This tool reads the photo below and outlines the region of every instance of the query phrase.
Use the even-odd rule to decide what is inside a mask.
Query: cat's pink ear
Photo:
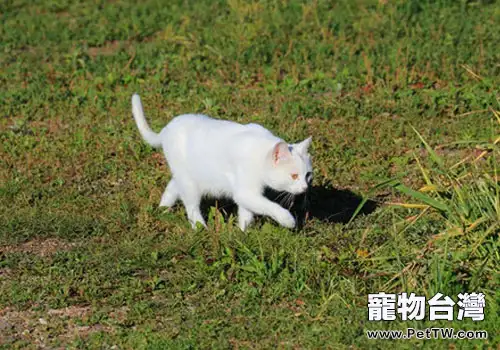
[[[272,154],[274,164],[278,164],[280,162],[287,160],[291,157],[291,155],[288,144],[284,142],[279,142],[274,146]]]
[[[312,141],[312,136],[308,137],[308,138],[301,142],[296,145],[297,150],[301,153],[307,153],[307,151]]]

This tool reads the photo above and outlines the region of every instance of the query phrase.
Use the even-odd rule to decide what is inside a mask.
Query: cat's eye
[[[294,180],[297,180],[298,178],[298,174],[294,173],[295,174],[291,174],[291,178]]]

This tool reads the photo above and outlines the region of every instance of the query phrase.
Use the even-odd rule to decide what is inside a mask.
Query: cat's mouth
[[[297,190],[292,193],[294,195],[302,195],[308,192],[311,186],[312,185],[308,185],[306,186],[301,189]]]

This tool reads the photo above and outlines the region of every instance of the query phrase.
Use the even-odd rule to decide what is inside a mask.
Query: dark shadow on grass
[[[337,223],[341,223],[345,224],[349,222],[359,206],[362,202],[363,198],[355,193],[347,189],[340,189],[323,186],[312,186],[307,193],[297,196],[291,210],[298,220],[298,229],[302,228],[307,220],[313,219],[332,224]],[[367,200],[358,214],[371,214],[377,207],[377,203],[371,200]]]
[[[363,199],[362,197],[349,190],[322,186],[312,186],[307,193],[301,195],[295,196],[292,205],[289,207],[282,205],[290,210],[297,220],[297,228],[300,230],[308,220],[315,219],[328,223],[348,223]],[[211,207],[216,207],[226,220],[232,215],[237,217],[237,207],[233,201],[228,199],[213,199],[207,198],[202,201],[201,209],[206,218]],[[369,199],[364,205],[358,214],[371,214],[377,207],[377,203]],[[280,203],[279,199],[283,197],[277,192],[270,189],[266,189],[265,196],[275,202]]]
[[[352,217],[364,198],[348,189],[341,189],[323,186],[313,186],[307,193],[298,198],[292,210],[297,212],[296,216],[303,219],[299,223],[299,227],[303,226],[308,219],[315,219],[332,224],[339,223],[347,224]],[[377,202],[371,200],[367,200],[357,215],[366,215],[372,213],[377,207]]]

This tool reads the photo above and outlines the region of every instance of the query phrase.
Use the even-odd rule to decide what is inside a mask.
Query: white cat
[[[289,211],[263,196],[263,191],[266,186],[278,191],[285,191],[295,195],[306,191],[312,180],[312,166],[308,148],[311,142],[311,137],[299,143],[290,145],[258,124],[241,124],[234,122],[214,119],[200,114],[188,114],[177,116],[157,134],[151,130],[146,121],[139,95],[132,95],[132,112],[140,132],[145,141],[154,147],[162,147],[173,177],[168,184],[161,198],[160,206],[171,207],[179,199],[183,202],[190,222],[194,228],[197,222],[207,226],[200,212],[200,202],[203,195],[232,198],[238,206],[238,221],[240,229],[244,231],[253,219],[254,214],[269,216],[283,226],[290,228],[295,227],[295,220]]]

